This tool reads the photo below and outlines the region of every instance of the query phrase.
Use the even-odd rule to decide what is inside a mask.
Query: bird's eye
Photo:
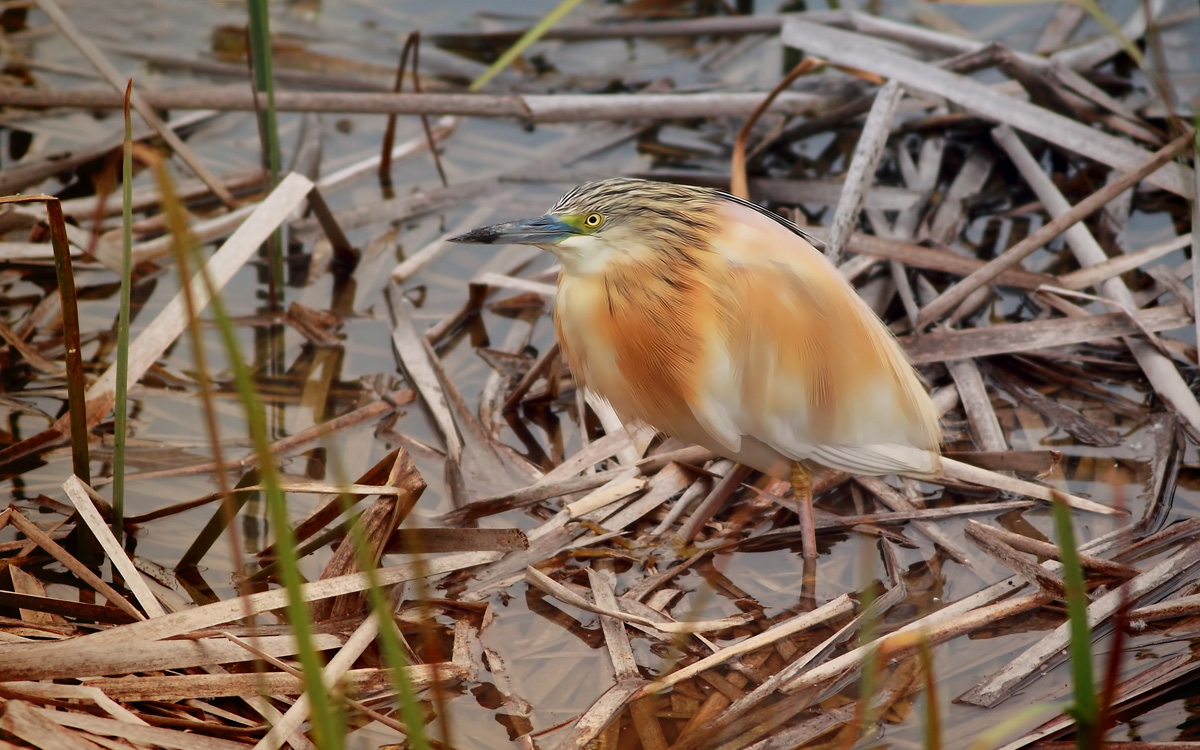
[[[585,227],[593,229],[598,228],[604,222],[604,217],[598,213],[591,213],[583,221]]]

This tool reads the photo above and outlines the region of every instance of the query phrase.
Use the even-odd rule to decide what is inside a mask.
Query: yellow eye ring
[[[598,228],[604,222],[604,217],[598,213],[592,213],[585,218],[583,223],[585,227],[593,229]]]

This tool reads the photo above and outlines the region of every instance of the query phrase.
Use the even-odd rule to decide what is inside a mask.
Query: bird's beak
[[[449,239],[453,242],[488,244],[523,244],[539,246],[553,245],[577,233],[573,227],[562,221],[556,216],[547,214],[540,217],[498,224],[479,228]]]

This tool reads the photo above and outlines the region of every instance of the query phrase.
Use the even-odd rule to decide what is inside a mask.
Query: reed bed
[[[1179,72],[1180,43],[1200,27],[1195,8],[1150,2],[1120,20],[1064,2],[1024,47],[959,34],[937,4],[908,19],[841,9],[741,16],[684,3],[583,4],[533,28],[423,32],[398,57],[334,70],[305,68],[262,4],[253,4],[252,41],[224,59],[97,45],[70,5],[41,0],[0,3],[14,49],[50,36],[79,50],[81,86],[46,85],[61,70],[28,56],[0,85],[0,133],[11,157],[0,179],[0,352],[3,364],[0,527],[0,748],[481,747],[739,749],[870,746],[1167,748],[1197,746],[1194,711],[1200,602],[1200,501],[1193,479],[1200,419],[1196,394],[1196,132],[1185,97],[1196,70]],[[620,419],[575,385],[552,339],[553,265],[528,247],[486,256],[445,242],[466,228],[530,213],[572,184],[616,173],[734,190],[805,225],[898,335],[942,411],[947,456],[977,469],[968,483],[816,474],[819,566],[803,576],[789,486]],[[321,124],[354,114],[387,131],[376,156],[321,156]],[[90,132],[65,153],[36,148],[60,118],[125,110],[129,138]],[[213,141],[252,111],[268,155],[261,165],[214,158]],[[647,77],[640,60],[676,71],[686,82]],[[117,72],[155,70],[153,86]]]

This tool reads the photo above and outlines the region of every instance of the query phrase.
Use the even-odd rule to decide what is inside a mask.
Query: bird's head
[[[714,207],[724,195],[708,189],[626,178],[613,178],[582,185],[567,193],[544,216],[483,227],[452,238],[456,242],[491,244],[529,244],[551,251],[562,261],[565,272],[578,275],[603,273],[611,263],[660,261],[687,250],[703,250],[717,228]]]

